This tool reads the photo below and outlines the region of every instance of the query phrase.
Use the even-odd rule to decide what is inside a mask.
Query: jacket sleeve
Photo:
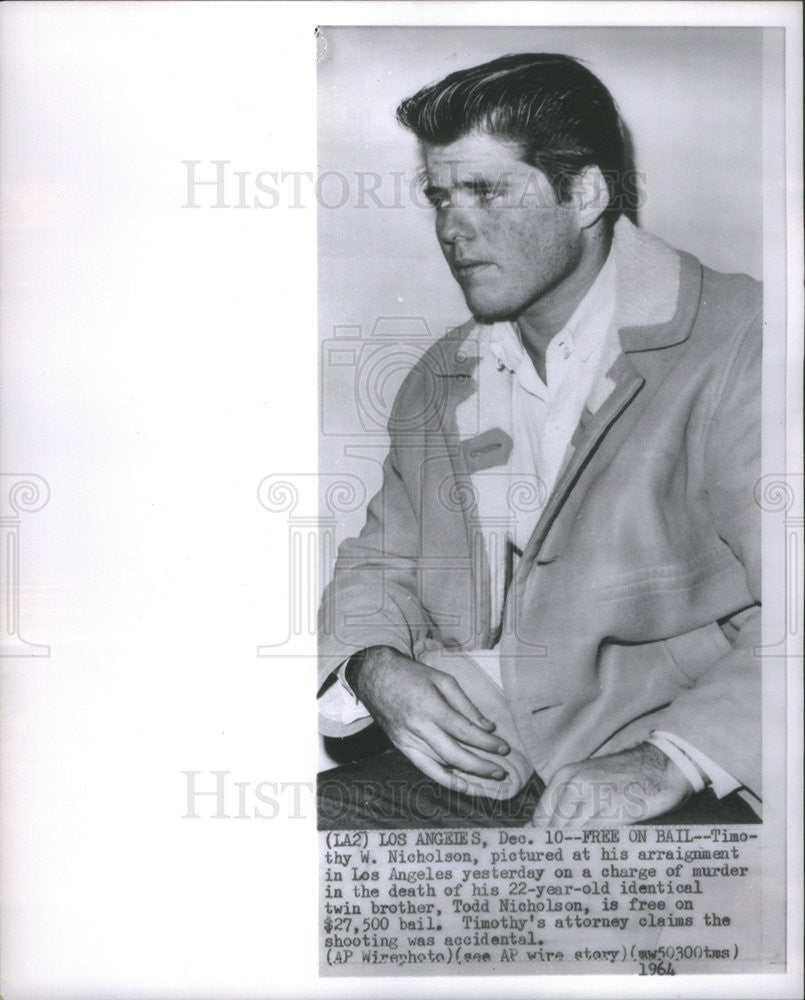
[[[425,637],[432,623],[420,600],[418,581],[419,517],[416,498],[410,495],[399,469],[393,442],[384,464],[382,487],[368,505],[366,523],[359,536],[345,541],[340,546],[332,580],[325,590],[319,613],[319,690],[347,658],[362,649],[376,645],[390,646],[412,657],[414,644]],[[320,716],[320,732],[330,736],[345,736],[363,729],[372,720],[363,718],[345,725]]]
[[[761,797],[761,573],[760,510],[753,494],[760,474],[761,321],[759,314],[747,331],[725,375],[707,432],[704,453],[707,476],[707,497],[717,531],[745,569],[747,588],[755,602],[723,624],[732,648],[698,679],[695,686],[685,691],[653,718],[654,726],[685,739],[731,774],[756,796]]]

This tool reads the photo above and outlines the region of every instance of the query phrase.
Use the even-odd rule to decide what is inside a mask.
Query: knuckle
[[[450,675],[441,671],[436,671],[436,677],[439,687],[444,690],[455,691],[456,689],[460,690],[458,684],[454,678]]]
[[[453,733],[457,738],[466,739],[472,734],[472,726],[461,716],[456,714],[453,720],[453,725],[452,727]]]

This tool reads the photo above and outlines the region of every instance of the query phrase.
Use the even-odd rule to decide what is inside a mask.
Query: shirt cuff
[[[692,760],[674,744],[654,733],[647,742],[660,750],[677,768],[685,777],[691,786],[693,794],[703,791],[706,786],[704,777]]]
[[[654,736],[669,744],[685,755],[694,766],[706,776],[706,783],[710,786],[717,797],[722,798],[741,787],[741,783],[732,775],[705,754],[685,740],[671,733],[663,731],[653,731],[649,742],[655,743]],[[668,756],[679,766],[678,762],[669,752]],[[665,748],[658,746],[665,753]]]
[[[352,691],[345,679],[345,671],[349,659],[340,664],[336,671],[336,681],[330,685],[318,698],[318,708],[320,715],[329,720],[344,725],[348,725],[356,721],[369,718],[370,714]]]

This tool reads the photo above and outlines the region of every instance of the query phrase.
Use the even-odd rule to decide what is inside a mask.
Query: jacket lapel
[[[520,567],[524,573],[533,561],[550,562],[556,555],[543,549],[545,541],[569,495],[613,424],[622,416],[644,385],[645,379],[630,355],[652,352],[683,342],[689,336],[698,310],[702,280],[701,266],[693,256],[675,251],[655,238],[638,230],[624,219],[616,227],[613,248],[616,258],[618,288],[615,349],[609,355],[615,359],[603,377],[594,384],[557,481],[520,561]]]
[[[593,414],[587,409],[577,429],[562,471],[524,551],[520,565],[525,566],[537,557],[551,527],[582,471],[586,467],[608,430],[630,404],[642,387],[645,381],[625,355],[621,355],[606,376],[614,384],[610,394]]]
[[[464,648],[479,648],[487,645],[490,628],[489,585],[490,573],[481,536],[472,527],[478,509],[470,474],[479,459],[473,452],[472,444],[480,451],[498,443],[504,450],[512,444],[486,434],[469,441],[461,441],[456,422],[456,408],[476,391],[475,372],[478,362],[477,345],[471,341],[475,323],[471,320],[443,342],[440,351],[431,360],[434,394],[439,401],[435,409],[440,433],[430,440],[423,471],[423,495],[421,500],[423,515],[430,497],[437,497],[437,515],[430,525],[423,523],[422,530],[434,532],[430,538],[422,537],[421,552],[429,554],[429,562],[439,596],[448,606],[461,610],[453,623],[455,637]]]

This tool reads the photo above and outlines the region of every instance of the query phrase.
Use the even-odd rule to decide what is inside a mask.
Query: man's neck
[[[600,238],[593,239],[584,249],[578,266],[559,286],[544,295],[516,318],[523,345],[541,379],[547,384],[546,373],[546,355],[550,342],[565,325],[589,291],[606,261],[612,240],[610,231],[602,230]]]

